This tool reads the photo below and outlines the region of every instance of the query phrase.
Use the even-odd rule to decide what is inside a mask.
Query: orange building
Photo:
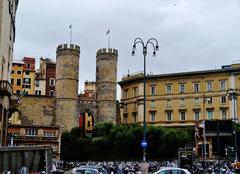
[[[13,93],[16,94],[21,94],[23,89],[22,85],[23,83],[23,69],[24,63],[18,62],[20,63],[15,62],[12,64],[11,79],[11,84],[13,89]]]

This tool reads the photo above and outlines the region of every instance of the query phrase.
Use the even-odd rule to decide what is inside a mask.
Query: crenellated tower
[[[97,101],[98,105],[97,112],[97,122],[111,122],[115,124],[116,124],[116,95],[117,89],[116,91],[117,83],[117,69],[118,51],[115,49],[110,49],[103,48],[105,49],[100,49],[97,51],[96,58],[96,85]]]
[[[78,45],[69,44],[71,45],[66,44],[62,44],[57,47],[56,54],[56,124],[59,125],[64,126],[64,130],[69,130],[74,127],[79,125],[78,124],[79,111],[78,106],[78,92],[79,70],[80,48]]]

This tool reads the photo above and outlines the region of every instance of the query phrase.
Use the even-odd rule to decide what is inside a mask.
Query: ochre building
[[[230,65],[224,66],[220,69],[199,71],[176,73],[167,74],[149,75],[146,76],[146,124],[166,126],[175,126],[179,127],[186,126],[194,126],[196,122],[204,120],[221,119],[219,120],[233,119],[233,101],[230,101],[227,96],[227,91],[231,88],[240,90],[240,64],[234,64]],[[122,96],[121,97],[121,122],[126,124],[131,123],[143,123],[143,74],[140,73],[126,76],[118,83],[121,87]],[[240,111],[238,108],[236,116],[237,114],[239,116]],[[239,106],[239,101],[237,101],[237,106]]]

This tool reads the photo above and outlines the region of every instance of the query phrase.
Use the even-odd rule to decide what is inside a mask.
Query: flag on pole
[[[110,34],[110,28],[106,33],[107,34],[105,35]]]

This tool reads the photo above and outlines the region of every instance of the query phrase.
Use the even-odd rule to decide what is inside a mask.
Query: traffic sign
[[[142,140],[141,142],[141,146],[142,148],[146,148],[147,146],[147,141],[146,140]]]

